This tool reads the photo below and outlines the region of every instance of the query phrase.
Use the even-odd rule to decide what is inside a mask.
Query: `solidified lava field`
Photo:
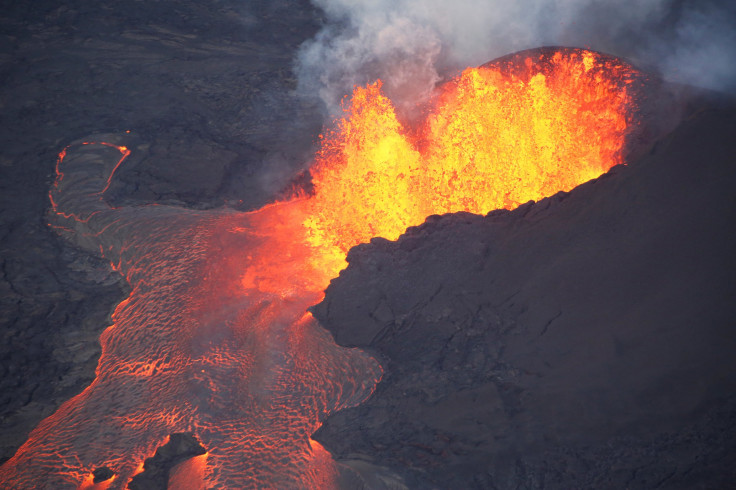
[[[613,130],[613,143],[580,123],[599,108],[595,104],[549,116],[549,100],[587,93],[585,83],[565,95],[547,72],[541,77],[514,55],[463,73],[446,85],[425,125],[404,125],[377,83],[356,89],[344,118],[315,145],[323,118],[314,102],[295,98],[291,65],[296,47],[319,29],[321,13],[306,2],[253,3],[246,11],[233,3],[154,2],[132,8],[123,1],[62,6],[42,2],[3,10],[3,120],[0,191],[1,209],[0,475],[20,487],[120,488],[160,448],[180,433],[194,434],[206,452],[163,472],[171,485],[324,487],[361,484],[369,487],[568,488],[572,487],[707,488],[727,486],[736,476],[736,414],[733,320],[733,160],[734,102],[726,96],[659,83],[640,101],[639,78],[625,62],[612,93],[646,103],[631,114],[620,105],[595,122]],[[494,157],[535,163],[505,172],[487,168],[467,141],[498,152]],[[569,181],[541,163],[561,157],[597,162]],[[288,184],[313,160],[311,188],[295,194]],[[400,206],[370,206],[346,213],[356,195],[364,203],[401,197]],[[596,74],[596,61],[579,52],[574,75]],[[497,91],[505,95],[497,113],[462,110],[491,106]],[[523,88],[520,92],[482,89],[489,80]],[[432,178],[412,177],[420,163],[431,169]],[[553,52],[540,50],[539,65],[554,64]],[[505,79],[511,65],[532,75]],[[596,142],[596,151],[580,153],[579,141]],[[505,178],[530,185],[488,186]],[[466,171],[482,176],[469,184],[458,177]],[[508,126],[512,145],[496,144]]]

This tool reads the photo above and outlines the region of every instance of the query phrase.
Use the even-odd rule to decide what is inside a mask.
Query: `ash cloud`
[[[515,51],[546,45],[560,45],[586,47],[629,59],[638,65],[658,71],[668,80],[736,93],[736,5],[729,2],[682,0],[633,0],[626,2],[609,0],[465,0],[311,0],[324,12],[325,24],[314,38],[302,45],[296,64],[300,93],[319,96],[329,115],[339,114],[340,100],[356,85],[364,85],[380,77],[384,82],[384,89],[401,110],[408,111],[426,96],[438,81],[468,66],[474,66]]]

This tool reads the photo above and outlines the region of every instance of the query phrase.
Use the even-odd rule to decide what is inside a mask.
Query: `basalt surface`
[[[314,437],[336,456],[388,466],[418,488],[726,488],[736,476],[736,365],[734,228],[736,212],[734,163],[736,120],[733,101],[715,98],[691,100],[685,120],[641,157],[575,189],[510,211],[495,211],[486,216],[459,214],[430,217],[423,225],[410,229],[394,243],[379,238],[350,250],[349,265],[329,286],[325,300],[312,310],[341,345],[366,347],[380,358],[386,373],[374,396],[362,405],[331,416]]]
[[[377,240],[352,252],[350,266],[315,311],[343,344],[367,346],[382,357],[387,376],[370,403],[330,418],[318,438],[375,487],[394,485],[393,476],[377,465],[390,467],[414,487],[520,487],[707,488],[728,486],[733,479],[735,440],[733,347],[733,176],[733,112],[711,111],[695,116],[642,160],[573,191],[509,213],[433,218],[395,243]],[[100,352],[99,339],[114,305],[128,293],[108,264],[64,243],[46,227],[55,156],[70,141],[90,133],[131,131],[136,150],[105,195],[114,206],[153,202],[211,208],[225,204],[242,209],[254,208],[271,198],[308,160],[321,121],[316,106],[293,97],[292,59],[298,45],[317,31],[320,15],[306,2],[104,2],[76,2],[73,6],[41,1],[5,7],[0,14],[1,139],[0,176],[0,463],[12,455],[37,423],[91,382]]]

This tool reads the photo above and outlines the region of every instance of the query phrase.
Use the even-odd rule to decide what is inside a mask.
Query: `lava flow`
[[[328,453],[309,437],[328,414],[364,401],[381,377],[379,363],[361,351],[339,347],[306,310],[322,298],[324,287],[344,266],[347,249],[378,235],[392,240],[431,214],[461,211],[484,213],[571,189],[619,164],[632,111],[630,88],[639,75],[622,61],[584,50],[560,49],[523,53],[465,72],[441,86],[426,110],[424,123],[406,129],[378,83],[356,88],[345,115],[325,137],[312,171],[314,191],[246,213],[229,210],[197,211],[167,206],[110,208],[101,196],[128,149],[109,143],[74,144],[60,155],[56,182],[51,191],[53,226],[76,244],[106,257],[131,285],[131,295],[115,308],[112,325],[101,334],[102,353],[94,382],[39,425],[11,460],[0,468],[1,488],[124,488],[171,433],[193,432],[209,452],[171,474],[171,487],[184,480],[189,488],[328,488],[338,485],[339,469]],[[113,477],[95,482],[93,472],[103,467]]]

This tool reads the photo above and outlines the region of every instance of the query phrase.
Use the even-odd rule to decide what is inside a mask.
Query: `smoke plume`
[[[519,50],[547,45],[586,47],[626,58],[641,66],[659,71],[666,79],[736,93],[736,3],[727,2],[679,0],[516,0],[311,0],[324,12],[325,24],[315,37],[301,47],[296,66],[301,93],[320,96],[329,115],[338,114],[341,99],[352,91],[353,86],[367,84],[380,77],[384,82],[384,89],[401,110],[408,111],[425,97],[439,80],[467,66],[475,66],[500,56]]]

